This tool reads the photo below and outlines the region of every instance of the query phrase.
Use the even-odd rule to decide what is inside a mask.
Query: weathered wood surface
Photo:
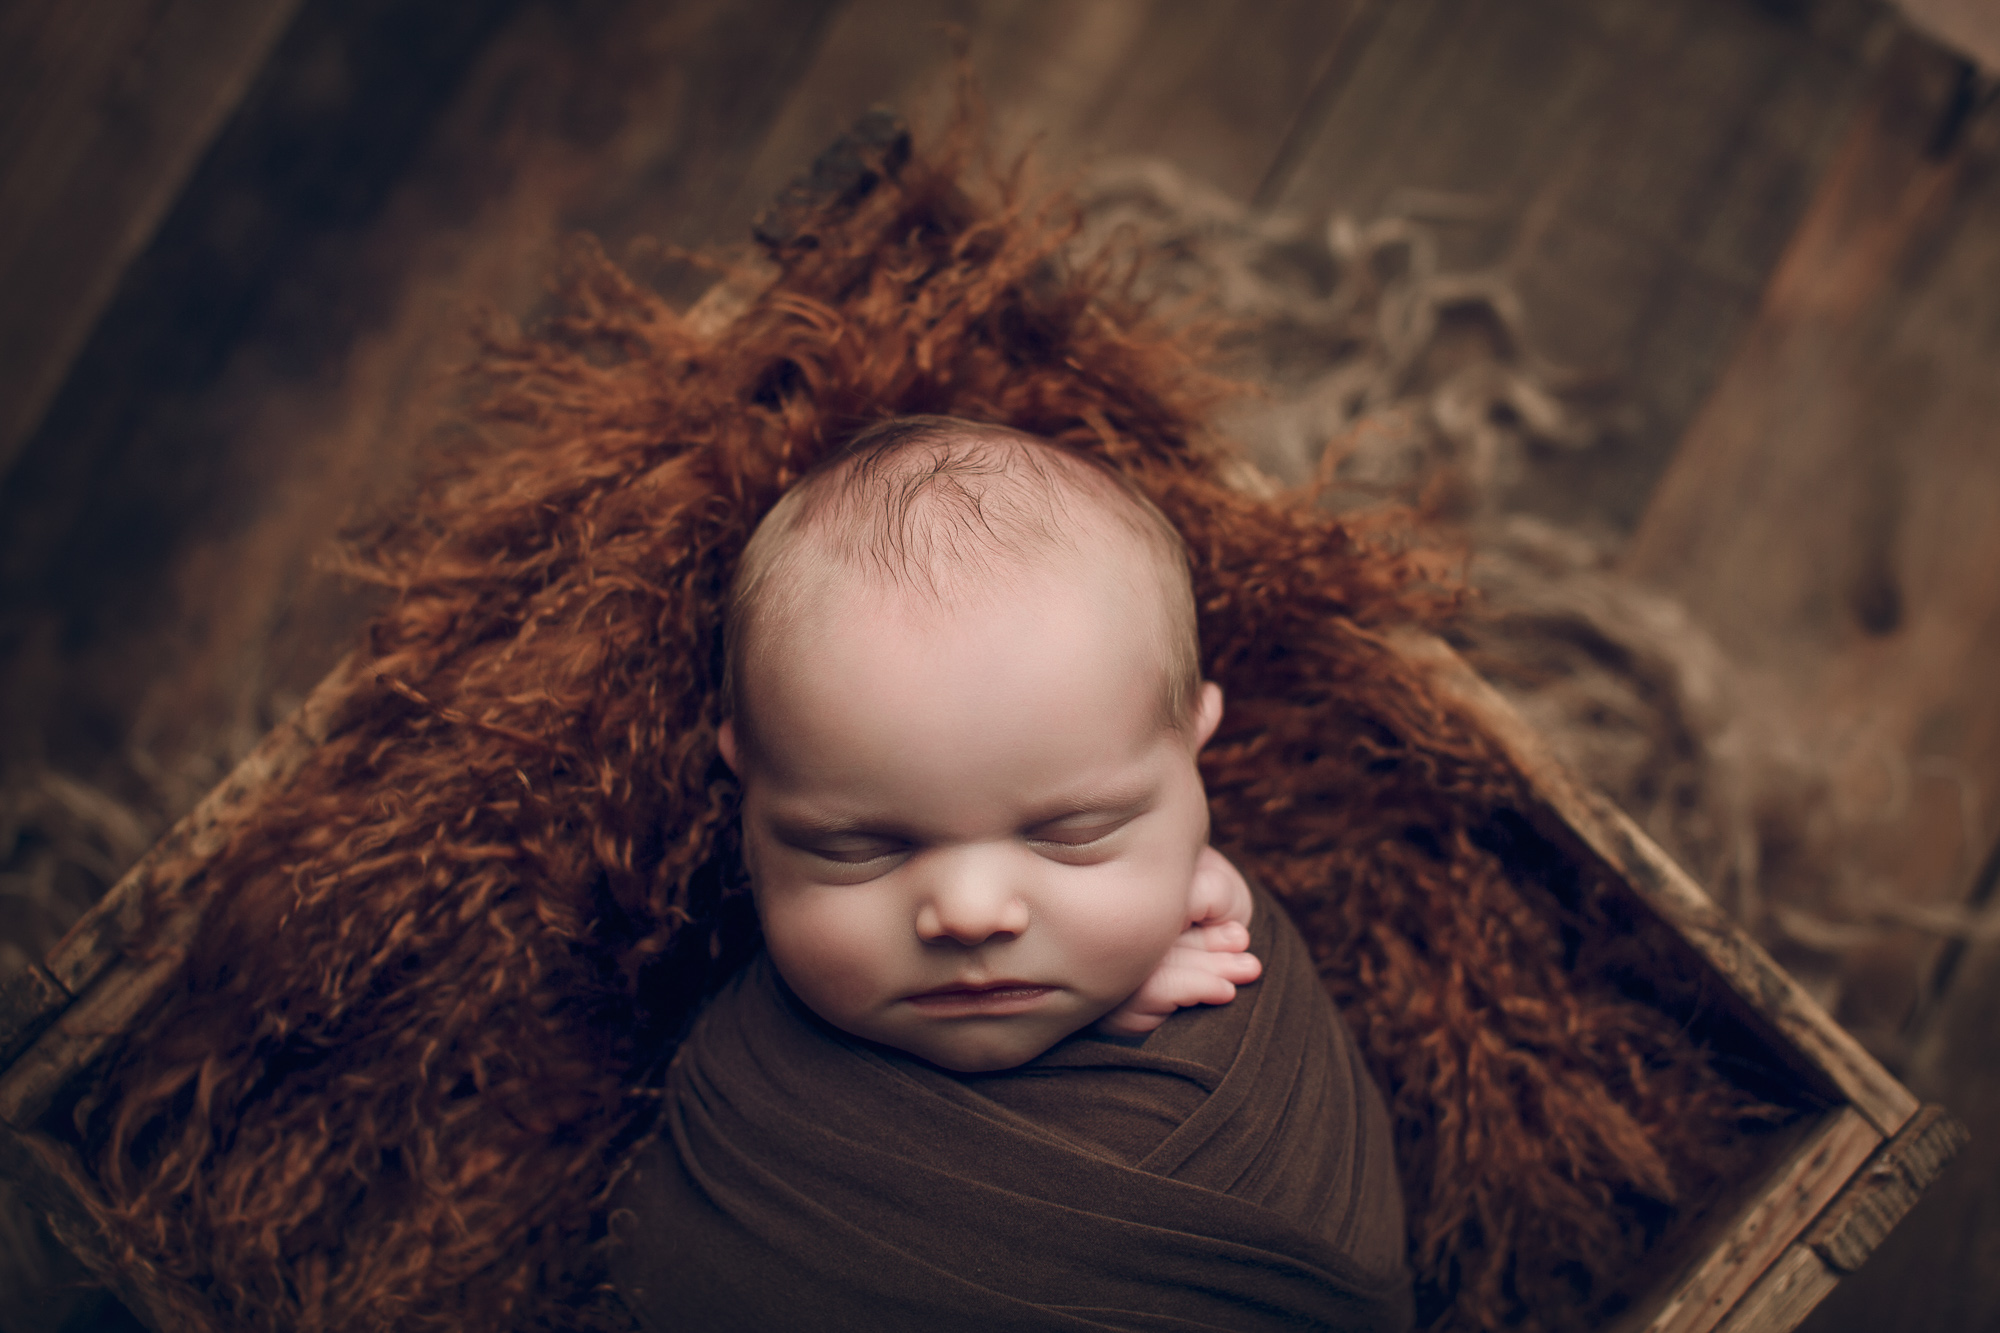
[[[1498,268],[1522,291],[1532,334],[1559,361],[1612,375],[1636,406],[1637,420],[1599,450],[1537,459],[1520,500],[1546,513],[1622,529],[1634,521],[1745,322],[1864,85],[1888,15],[1872,2],[1781,5],[1633,0],[1403,0],[1387,5],[1304,141],[1295,171],[1272,192],[1282,207],[1338,208],[1364,218],[1391,210],[1434,218],[1447,267]]]
[[[811,161],[835,131],[876,105],[898,108],[922,130],[945,123],[955,85],[954,44],[959,39],[988,116],[998,165],[1033,145],[1044,174],[1060,176],[1109,155],[1159,153],[1238,199],[1249,200],[1311,95],[1317,74],[1341,44],[1363,0],[1284,0],[1252,7],[1102,0],[1063,5],[1021,3],[1017,0],[849,0],[827,24],[824,40],[800,78],[737,190],[733,211],[747,217]]]
[[[338,665],[293,716],[274,729],[207,798],[179,822],[72,929],[49,956],[45,974],[50,987],[34,1005],[0,1011],[0,1025],[33,1041],[0,1057],[0,1121],[24,1131],[33,1127],[63,1088],[125,1034],[171,984],[179,962],[177,952],[198,925],[198,910],[190,909],[159,919],[144,956],[128,957],[125,949],[161,891],[192,884],[267,793],[276,789],[305,762],[337,723],[355,684],[353,660]]]
[[[1843,1108],[1829,1116],[1820,1130],[1801,1146],[1708,1254],[1676,1285],[1670,1297],[1645,1326],[1649,1333],[1705,1333],[1716,1328],[1884,1140],[1878,1129],[1850,1109]]]
[[[2000,697],[1991,688],[2000,642],[2000,457],[1992,449],[2000,408],[2000,138],[1991,114],[1965,122],[1957,143],[1937,142],[1957,73],[1942,55],[1909,45],[1890,59],[1865,114],[1857,118],[1775,274],[1757,316],[1663,483],[1627,555],[1627,569],[1674,593],[1817,739],[1837,799],[1851,811],[1878,812],[1851,865],[1857,885],[1900,909],[1947,909],[1978,884],[2000,821]],[[1973,1129],[1971,1146],[1879,1249],[1806,1323],[1816,1333],[1986,1329],[2000,1324],[2000,1150],[1992,1141],[2000,1100],[2000,950],[1958,947],[1912,932],[1857,945],[1850,955],[1842,1016],[1885,1050],[1905,1052],[1911,1088],[1950,1107]],[[1841,1274],[1810,1246],[1791,1254],[1753,1295],[1777,1329],[1797,1320]]]
[[[387,0],[317,0],[304,6],[142,255],[133,262],[36,433],[0,483],[0,772],[49,765],[128,798],[152,784],[168,788],[177,814],[222,776],[211,751],[239,756],[337,660],[356,618],[335,596],[300,605],[299,593],[331,582],[307,569],[369,486],[404,476],[379,419],[344,420],[326,406],[368,379],[318,359],[382,318],[381,281],[396,270],[400,247],[362,243],[428,126],[509,0],[440,0],[417,8]],[[426,370],[408,360],[374,374],[391,385]]]
[[[1789,1333],[1832,1293],[1841,1278],[1809,1246],[1793,1245],[1771,1266],[1718,1328],[1716,1333]]]
[[[1895,1226],[1943,1171],[1947,1163],[1963,1148],[1968,1138],[1965,1127],[1940,1106],[1924,1106],[1905,1128],[1881,1148],[1815,1222],[1803,1239],[1835,1272],[1857,1272]]]
[[[1856,122],[1771,283],[1752,327],[1688,436],[1624,558],[1628,572],[1673,594],[1809,737],[1848,825],[1861,830],[1848,871],[1850,895],[1916,914],[1960,901],[2000,827],[2000,693],[1990,688],[2000,643],[2000,456],[1992,447],[2000,397],[2000,129],[1989,114],[1946,154],[1933,155],[1933,140],[1956,77],[1951,59],[1910,40],[1885,70],[1871,106]],[[1844,1019],[1892,1051],[1923,1006],[1930,936],[1907,934],[1857,944],[1848,958]]]
[[[1845,1276],[1858,1270],[1968,1141],[1965,1127],[1941,1107],[1927,1104],[1896,1138],[1881,1146],[1807,1229],[1764,1273],[1718,1327],[1720,1333],[1788,1333],[1804,1321]],[[1970,1327],[1955,1323],[1922,1325],[1929,1328]]]
[[[132,260],[148,243],[205,150],[243,96],[301,0],[99,0],[86,6],[57,0],[15,0],[0,9],[0,478],[33,431]]]
[[[1988,943],[1968,953],[1956,984],[1911,1060],[1910,1081],[1923,1096],[1943,1102],[1969,1128],[1970,1140],[1950,1166],[1868,1259],[1804,1325],[1810,1333],[1982,1333],[2000,1326],[2000,947]]]

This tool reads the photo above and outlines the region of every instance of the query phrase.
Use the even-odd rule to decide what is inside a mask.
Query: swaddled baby
[[[663,1135],[621,1190],[621,1289],[642,1318],[660,1328],[1117,1329],[1403,1328],[1410,1317],[1400,1206],[1383,1107],[1285,915],[1208,846],[1207,804],[1194,758],[1222,717],[1221,691],[1200,678],[1186,553],[1167,520],[1107,468],[1030,436],[948,418],[907,418],[874,428],[786,494],[751,539],[732,590],[727,654],[731,711],[719,747],[742,784],[742,841],[766,948],[700,1015],[669,1071]]]

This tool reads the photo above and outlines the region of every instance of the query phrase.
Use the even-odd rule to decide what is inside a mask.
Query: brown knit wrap
[[[721,603],[738,552],[780,491],[859,428],[890,415],[943,413],[1004,423],[1101,456],[1128,474],[1182,530],[1191,550],[1206,672],[1226,689],[1229,713],[1204,758],[1218,842],[1288,905],[1388,1100],[1398,1139],[1421,1312],[1455,1328],[1579,1323],[1672,1211],[1726,1169],[1748,1103],[1674,1021],[1588,962],[1590,883],[1553,893],[1502,836],[1521,782],[1382,645],[1385,628],[1445,615],[1454,597],[1392,517],[1334,518],[1302,496],[1255,498],[1230,485],[1200,426],[1221,397],[1202,341],[1123,298],[1115,265],[1064,266],[1065,214],[1029,208],[998,186],[971,200],[949,152],[920,156],[850,212],[809,220],[784,243],[782,275],[742,318],[708,337],[589,249],[575,259],[557,312],[535,336],[493,333],[478,369],[477,439],[356,567],[392,594],[365,642],[367,687],[314,759],[188,890],[209,912],[179,995],[138,1029],[83,1126],[121,1263],[191,1325],[272,1330],[453,1329],[572,1321],[612,1184],[652,1114],[647,1077],[694,1002],[755,950],[733,849],[736,785],[716,756]]]

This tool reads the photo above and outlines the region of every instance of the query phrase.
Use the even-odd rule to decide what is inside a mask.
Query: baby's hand
[[[1106,1034],[1137,1036],[1151,1032],[1177,1009],[1197,1004],[1226,1004],[1234,999],[1236,987],[1253,981],[1262,973],[1261,961],[1248,952],[1252,902],[1247,883],[1229,862],[1212,848],[1204,848],[1198,860],[1190,895],[1191,924],[1175,942],[1157,968],[1130,998],[1097,1023],[1098,1030]]]

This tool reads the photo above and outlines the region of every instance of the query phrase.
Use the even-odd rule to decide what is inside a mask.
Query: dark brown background
[[[1452,268],[1496,268],[1520,290],[1544,351],[1612,378],[1631,407],[1623,428],[1593,451],[1534,459],[1527,504],[1619,542],[1626,572],[1678,598],[1770,696],[1832,738],[1831,797],[1872,813],[1866,871],[1911,904],[1983,901],[2000,870],[2000,127],[1972,67],[1867,0],[1268,0],[489,0],[15,0],[0,9],[0,788],[67,774],[136,813],[140,832],[181,812],[333,663],[367,607],[316,565],[334,539],[405,485],[475,313],[532,316],[560,248],[584,230],[674,296],[698,291],[698,274],[657,247],[725,242],[852,117],[873,104],[939,117],[955,44],[965,43],[1005,150],[1034,141],[1051,176],[1124,152],[1160,154],[1247,204],[1320,213],[1430,212]],[[2000,1305],[2000,956],[1906,930],[1849,950],[1843,1013],[1922,1095],[1946,1101],[1973,1127],[1974,1147],[1886,1249],[1816,1315],[1818,1329],[1994,1329]],[[34,906],[0,882],[0,933],[32,945],[90,892],[81,882]]]

